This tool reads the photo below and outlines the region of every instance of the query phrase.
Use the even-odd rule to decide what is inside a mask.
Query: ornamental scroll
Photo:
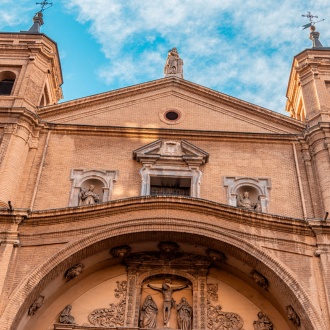
[[[122,282],[117,281],[117,287],[115,290],[115,297],[121,299],[117,304],[111,303],[109,308],[103,308],[94,310],[89,314],[88,319],[91,324],[95,326],[106,327],[110,327],[112,328],[124,325],[125,313],[126,303],[127,285],[127,281],[120,281]]]

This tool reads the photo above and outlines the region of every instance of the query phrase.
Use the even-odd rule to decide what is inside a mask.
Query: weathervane
[[[317,23],[325,20],[326,19],[322,19],[316,22],[312,20],[319,17],[317,16],[312,15],[310,11],[309,12],[308,10],[307,15],[302,15],[302,17],[307,17],[309,20],[311,22],[302,26],[304,30],[305,29],[309,27],[313,26]]]
[[[38,4],[41,5],[41,10],[38,12],[42,12],[51,7],[52,7],[53,3],[51,2],[45,1],[43,1],[39,3],[35,3],[38,5]]]

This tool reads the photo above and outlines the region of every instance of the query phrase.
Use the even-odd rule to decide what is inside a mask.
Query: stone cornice
[[[26,226],[44,226],[56,225],[63,223],[72,223],[81,221],[82,217],[85,221],[91,221],[91,226],[95,223],[94,219],[102,217],[113,217],[120,214],[139,211],[149,210],[160,210],[164,209],[169,210],[187,211],[189,213],[193,212],[198,214],[214,216],[229,222],[263,228],[276,232],[282,232],[291,233],[314,237],[314,234],[307,222],[303,220],[276,215],[254,212],[245,210],[219,203],[193,198],[175,197],[145,196],[112,201],[110,202],[91,206],[79,207],[40,211],[35,211],[25,215],[21,225]],[[0,216],[0,222],[4,222],[8,216],[7,212],[3,212]]]
[[[219,139],[223,140],[242,139],[247,142],[254,141],[277,141],[281,142],[284,141],[288,142],[297,141],[300,135],[296,134],[266,133],[240,132],[214,131],[179,129],[174,130],[171,128],[152,128],[130,127],[111,126],[81,125],[47,123],[45,123],[43,124],[54,132],[53,133],[63,134],[84,135],[88,134],[98,136],[123,136],[138,137],[143,136],[157,139],[164,138],[194,140],[200,140]]]

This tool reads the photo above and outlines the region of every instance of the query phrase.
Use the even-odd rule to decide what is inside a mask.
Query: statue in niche
[[[183,65],[183,61],[179,56],[178,52],[176,48],[173,48],[169,50],[167,58],[165,65],[164,70],[165,75],[170,74],[174,74],[181,73],[182,75],[183,71],[182,67]]]
[[[79,198],[79,206],[84,205],[91,205],[95,204],[99,202],[99,195],[98,195],[95,193],[94,192],[95,187],[94,185],[90,185],[88,190],[87,192],[84,188],[80,187]]]
[[[273,330],[273,325],[271,321],[270,320],[267,315],[260,311],[258,314],[258,320],[253,322],[254,330]]]
[[[247,191],[245,191],[243,195],[241,193],[238,197],[237,204],[238,207],[244,208],[249,210],[253,210],[259,212],[261,212],[261,206],[260,202],[254,203],[249,197],[249,192]]]
[[[29,316],[33,316],[38,310],[42,305],[45,297],[40,295],[40,296],[35,299],[35,300],[29,308],[28,313]]]
[[[163,301],[163,323],[165,327],[168,327],[169,319],[170,321],[171,308],[175,306],[175,301],[172,297],[173,292],[178,291],[184,289],[188,287],[188,285],[184,285],[175,287],[170,286],[164,281],[161,288],[159,288],[150,284],[146,285],[150,288],[157,291],[161,292],[163,295],[164,300]]]
[[[156,328],[157,320],[158,308],[151,295],[148,295],[145,300],[142,306],[140,318],[140,327],[143,328],[152,329]]]
[[[187,302],[185,297],[182,297],[180,303],[176,305],[177,313],[177,317],[178,329],[187,330],[191,330],[192,312],[192,308]]]
[[[60,315],[59,322],[62,324],[75,324],[75,320],[73,316],[72,317],[71,312],[72,307],[71,305],[67,305],[62,311]]]

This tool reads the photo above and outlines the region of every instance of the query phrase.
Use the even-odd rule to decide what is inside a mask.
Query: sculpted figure
[[[156,304],[152,298],[151,295],[148,295],[145,300],[142,307],[140,318],[140,327],[143,328],[153,329],[156,328],[157,320],[158,308]]]
[[[71,312],[72,307],[71,305],[67,305],[62,311],[60,315],[59,322],[62,324],[75,324],[75,320],[73,316],[72,317]]]
[[[168,327],[168,323],[170,319],[171,308],[175,306],[175,301],[172,297],[172,293],[176,291],[181,290],[188,287],[188,285],[186,285],[175,287],[171,287],[167,284],[164,281],[161,288],[156,287],[150,284],[147,286],[154,290],[161,292],[163,295],[164,300],[163,301],[163,320],[164,326]]]
[[[65,272],[64,276],[67,281],[69,281],[77,277],[82,273],[84,269],[84,265],[80,263],[71,267]]]
[[[33,316],[38,310],[42,305],[45,297],[40,295],[39,297],[35,299],[35,300],[29,308],[28,313],[29,316]]]
[[[240,195],[239,194],[239,198],[237,202],[237,206],[251,210],[253,210],[255,206],[255,203],[252,202],[249,197],[249,192],[245,191],[243,195],[244,196]]]
[[[273,325],[271,321],[269,320],[268,316],[260,311],[258,314],[258,320],[253,322],[254,330],[273,330]]]
[[[173,49],[169,50],[167,58],[165,65],[164,70],[165,75],[170,74],[184,73],[183,72],[183,68],[182,70],[183,63],[182,59],[179,56],[178,52],[176,48],[171,48]]]
[[[300,327],[300,319],[298,315],[295,311],[293,307],[290,305],[286,307],[288,319],[292,321],[294,325],[298,327],[299,325]]]
[[[87,192],[84,188],[80,188],[79,199],[79,206],[82,205],[91,205],[99,202],[99,195],[98,195],[95,193],[94,192],[95,186],[91,184]]]
[[[187,302],[185,297],[183,297],[182,296],[181,301],[177,306],[176,304],[177,313],[177,317],[178,329],[187,330],[191,330],[192,311],[192,307]]]

